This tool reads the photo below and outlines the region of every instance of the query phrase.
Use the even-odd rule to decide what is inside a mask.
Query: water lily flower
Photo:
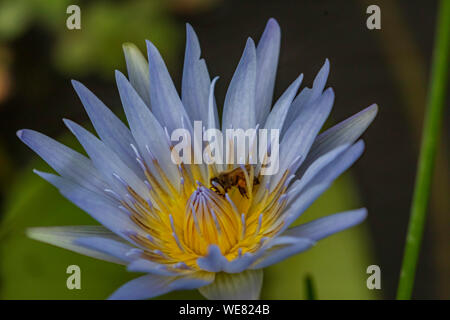
[[[264,268],[310,248],[323,238],[360,223],[367,215],[365,208],[336,214],[294,227],[288,228],[332,183],[337,177],[354,163],[363,152],[364,144],[359,138],[375,117],[378,108],[374,104],[324,132],[319,133],[333,106],[335,92],[330,88],[325,89],[330,66],[327,59],[310,88],[306,87],[297,95],[302,79],[302,74],[293,82],[271,108],[280,44],[280,27],[274,19],[270,19],[257,45],[250,37],[227,90],[220,124],[214,93],[214,85],[217,79],[211,80],[201,53],[198,38],[188,23],[181,98],[177,92],[162,58],[154,45],[147,40],[148,61],[133,44],[124,44],[128,78],[116,70],[116,81],[129,128],[87,88],[75,80],[73,85],[99,137],[70,120],[63,121],[87,152],[87,157],[38,132],[26,129],[18,131],[18,137],[48,163],[58,174],[34,171],[58,189],[60,193],[99,222],[100,226],[73,226],[32,228],[27,232],[31,238],[99,259],[125,265],[129,272],[146,273],[125,284],[111,295],[110,299],[148,299],[176,290],[197,289],[208,299],[258,299],[261,291]],[[279,169],[276,174],[262,176],[257,165],[242,166],[244,195],[235,185],[220,194],[211,185],[211,178],[231,167],[223,164],[176,164],[171,157],[172,142],[168,134],[179,127],[192,131],[193,121],[201,121],[208,128],[263,128],[280,130]]]

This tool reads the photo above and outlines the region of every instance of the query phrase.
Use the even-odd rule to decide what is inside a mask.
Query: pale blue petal
[[[194,274],[185,276],[164,276],[153,274],[149,274],[139,278],[129,281],[112,294],[108,299],[113,300],[123,300],[146,299],[152,298],[176,290],[189,290],[198,288],[210,284],[214,279],[214,274],[203,275],[198,277]]]
[[[304,184],[302,181],[298,181],[292,185],[288,193],[288,204],[285,210],[285,222],[280,232],[284,231],[290,225],[326,190],[339,175],[350,167],[361,155],[364,149],[364,143],[361,141],[339,153],[334,160],[324,166],[319,166],[322,168],[316,172],[309,178],[307,178],[308,182]]]
[[[348,143],[352,144],[358,139],[371,123],[374,119],[378,110],[378,106],[374,104],[332,127],[319,135],[316,139],[303,165],[303,166],[307,167],[316,159],[325,153],[339,145]]]
[[[150,86],[149,67],[146,59],[138,48],[134,44],[130,43],[125,43],[123,47],[126,63],[127,68],[128,76],[132,85],[149,108],[151,109],[150,92],[149,94]]]
[[[223,267],[223,271],[229,273],[239,273],[243,271],[249,267],[259,256],[259,252],[255,254],[247,253],[246,253],[239,257],[238,257],[231,261],[228,261]]]
[[[121,159],[100,140],[92,134],[77,124],[72,121],[65,119],[64,121],[67,126],[77,138],[90,157],[94,165],[113,189],[124,197],[128,191],[123,181],[143,198],[148,199],[148,189],[140,178],[125,164],[121,160]]]
[[[306,156],[314,140],[331,111],[334,100],[334,91],[329,87],[316,102],[305,107],[303,111],[299,116],[292,124],[281,141],[279,154],[283,156],[280,159],[279,171],[275,177],[271,179],[271,189],[276,185],[287,169],[289,169],[294,173]]]
[[[201,53],[200,45],[197,36],[195,32],[190,24],[186,24],[186,46],[182,82],[182,101],[185,108],[192,121],[201,121],[205,124],[207,123],[208,109],[208,102],[210,86],[210,78],[205,61],[204,59],[200,59]]]
[[[276,246],[270,249],[257,261],[250,267],[253,269],[259,269],[264,268],[277,263],[293,255],[297,254],[306,250],[312,247],[316,243],[310,239],[304,238],[297,238],[295,242],[286,245],[280,246]]]
[[[256,87],[256,123],[263,125],[271,107],[275,82],[280,46],[281,33],[279,25],[275,19],[271,18],[268,22],[259,42],[256,49],[257,68]]]
[[[306,238],[316,241],[320,240],[333,234],[359,224],[367,217],[367,210],[363,208],[355,210],[334,214],[329,216],[314,220],[308,223],[288,229],[283,234],[283,236]]]
[[[209,91],[208,108],[208,119],[206,123],[207,125],[206,129],[220,129],[220,126],[218,118],[218,113],[216,103],[214,96],[215,85],[219,77],[215,77],[211,83]]]
[[[219,77],[215,77],[211,83],[209,95],[208,112],[206,125],[206,129],[215,129],[220,130],[220,125],[218,117],[218,113],[216,103],[214,97],[214,91],[215,85]],[[223,169],[223,165],[219,162],[223,162],[223,147],[224,141],[219,139],[216,143],[220,146],[216,150],[217,153],[215,155],[216,159],[222,159],[222,160],[216,161],[215,165],[218,172],[221,172]]]
[[[290,116],[286,117],[284,125],[282,129],[280,137],[282,138],[285,134],[288,128],[290,127],[294,120],[296,120],[301,112],[302,112],[303,108],[307,103],[311,97],[312,89],[306,87],[301,90],[301,91],[291,104],[289,111],[289,115]]]
[[[256,72],[256,52],[253,40],[249,38],[240,61],[231,81],[225,97],[222,125],[222,130],[232,128],[236,128],[246,130],[250,128],[255,128],[256,124],[255,111],[255,94]]]
[[[107,197],[90,191],[69,180],[52,174],[36,171],[35,172],[41,177],[56,187],[61,193],[65,197],[87,213],[104,226],[116,234],[128,240],[129,240],[129,236],[126,232],[133,232],[137,233],[142,232],[131,220],[127,214],[121,210],[119,208],[117,201]]]
[[[152,105],[152,111],[155,116],[160,122],[162,126],[166,126],[170,133],[175,129],[184,128],[188,129],[192,131],[191,121],[185,110],[183,105],[164,62],[160,54],[154,45],[150,41],[146,41],[148,53],[150,80],[150,97]]]
[[[364,149],[364,145],[363,141],[360,141],[337,155],[335,159],[323,167],[312,176],[307,183],[303,185],[301,181],[293,184],[288,192],[289,201],[285,211],[286,220],[281,232],[289,226],[326,190],[339,175],[350,167],[361,155]]]
[[[241,273],[232,274],[222,273],[216,275],[214,282],[209,285],[200,287],[199,292],[208,299],[213,300],[255,300],[259,299],[261,289],[263,280],[263,270],[247,270]]]
[[[309,102],[313,102],[318,98],[319,98],[323,91],[325,87],[328,77],[330,69],[329,59],[326,59],[324,64],[319,72],[316,77],[313,83],[313,86]]]
[[[324,64],[316,76],[313,84],[313,88],[304,88],[298,96],[294,100],[291,107],[289,116],[286,120],[285,126],[282,132],[281,136],[283,137],[287,130],[294,121],[299,117],[301,117],[303,112],[312,104],[321,96],[326,84],[330,68],[328,59],[327,58]]]
[[[98,236],[93,235],[90,237],[86,237],[78,238],[74,240],[74,244],[78,245],[103,254],[114,257],[126,263],[130,262],[135,258],[129,254],[131,250],[135,248],[118,237],[114,238],[106,238]]]
[[[106,261],[121,264],[128,264],[129,258],[121,254],[117,248],[125,248],[131,249],[132,247],[124,243],[122,239],[107,229],[101,226],[65,226],[63,227],[38,227],[27,229],[27,236],[35,240],[41,241],[46,243],[82,254],[87,256]],[[95,248],[90,248],[79,243],[78,241],[88,238],[92,239],[93,236],[97,239],[102,239],[106,241],[112,241],[112,243],[117,244],[109,253],[108,250],[98,250]]]
[[[292,243],[294,241],[298,241],[294,238],[282,237],[276,237],[269,239],[256,253],[246,253],[230,261],[223,256],[218,246],[214,244],[210,245],[208,249],[208,254],[205,256],[197,259],[197,264],[202,270],[210,272],[224,272],[233,274],[242,272],[248,268],[255,261],[265,254],[266,250],[273,247]]]
[[[260,249],[254,253],[250,253],[248,252],[238,257],[233,260],[223,264],[223,271],[229,273],[239,273],[245,270],[250,267],[253,263],[261,257],[266,254],[267,250],[270,250],[271,248],[283,245],[290,244],[296,241],[296,238],[284,237],[275,237],[268,239]]]
[[[332,162],[326,166],[315,175],[313,179],[308,183],[307,188],[319,184],[326,182],[330,183],[334,181],[337,177],[349,168],[362,154],[365,146],[363,141],[360,140],[346,150],[340,155]]]
[[[238,273],[243,271],[249,267],[259,256],[258,254],[247,253],[230,261],[223,256],[218,246],[214,244],[209,246],[207,255],[203,257],[197,259],[197,265],[203,270],[210,272],[219,272],[223,271],[229,273]]]
[[[325,154],[320,157],[309,166],[304,173],[296,173],[299,179],[294,182],[290,187],[290,191],[294,194],[302,191],[305,186],[325,167],[334,161],[346,150],[351,146],[349,144],[345,144],[337,147]]]
[[[206,256],[198,258],[197,261],[197,265],[203,270],[211,272],[217,272],[222,271],[224,266],[228,261],[222,254],[219,247],[217,245],[213,244],[208,247],[208,253]]]
[[[149,167],[152,169],[154,157],[158,162],[171,181],[176,182],[180,181],[179,173],[176,166],[171,159],[171,154],[166,134],[160,124],[139,96],[123,74],[116,70],[116,80],[122,104],[133,135],[137,143],[136,147],[140,150],[140,154],[146,162]]]
[[[279,233],[283,231],[293,223],[312,203],[330,187],[330,183],[324,182],[325,183],[318,184],[305,189],[299,195],[295,194],[290,194],[288,193],[289,201],[284,213],[284,224],[282,228]]]
[[[130,131],[120,119],[116,117],[112,111],[88,89],[84,85],[77,81],[73,80],[72,84],[80,99],[97,133],[106,146],[117,154],[124,163],[134,171],[137,175],[142,176],[142,171],[136,161],[134,153],[130,145],[135,143]]]
[[[144,259],[138,259],[133,261],[127,266],[127,270],[131,272],[138,272],[149,273],[166,276],[172,276],[177,275],[177,274],[176,270],[170,270],[167,266],[163,265]]]
[[[282,128],[290,107],[293,100],[303,79],[303,74],[301,74],[286,90],[282,95],[277,101],[268,116],[266,122],[264,126],[267,129],[276,129],[281,130]]]
[[[281,147],[280,154],[284,155],[281,160],[285,159],[285,162],[281,161],[282,165],[284,162],[286,166],[281,166],[282,170],[288,167],[297,156],[305,157],[308,152],[323,124],[328,117],[334,102],[334,91],[329,87],[316,102],[308,106],[306,106],[301,114],[293,123],[286,133],[281,142]]]
[[[25,129],[17,132],[17,136],[29,147],[34,151],[54,169],[58,173],[62,176],[73,181],[90,190],[96,192],[103,192],[106,185],[102,178],[93,165],[90,159],[60,143],[38,132],[31,130]]]

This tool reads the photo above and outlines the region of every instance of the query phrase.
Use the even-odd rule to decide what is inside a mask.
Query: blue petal
[[[144,259],[138,259],[133,261],[127,266],[127,270],[131,272],[140,272],[149,273],[166,276],[172,276],[177,275],[177,274],[176,270],[170,270],[167,266],[163,265]]]
[[[116,80],[120,96],[127,119],[141,155],[151,169],[153,167],[154,156],[172,182],[180,181],[179,173],[171,158],[171,154],[166,135],[160,124],[139,96],[123,74],[116,70]],[[148,149],[153,153],[150,156]],[[157,173],[155,176],[158,177]]]
[[[296,238],[295,242],[282,246],[278,246],[274,247],[266,252],[262,257],[251,266],[252,269],[259,269],[264,268],[277,263],[293,255],[297,254],[310,248],[316,243],[310,239],[304,238]]]
[[[287,169],[290,169],[292,173],[296,171],[301,162],[293,163],[296,159],[300,159],[304,160],[316,136],[330,113],[334,100],[334,91],[329,87],[316,102],[306,106],[303,111],[299,116],[292,124],[281,141],[279,154],[283,155],[280,160],[279,172],[271,180],[271,189],[276,185]]]
[[[230,261],[223,256],[218,246],[213,244],[209,246],[207,255],[203,257],[197,259],[197,265],[203,270],[210,272],[219,272],[223,271],[227,273],[239,273],[243,271],[249,267],[259,256],[258,254],[247,253]]]
[[[164,276],[151,274],[129,281],[113,293],[108,299],[114,300],[148,299],[176,290],[189,290],[198,288],[206,285],[210,283],[214,280],[214,274],[210,274],[182,276],[174,277],[176,276]]]
[[[365,147],[364,142],[361,140],[356,143],[350,147],[341,154],[332,162],[326,166],[315,175],[313,179],[308,183],[308,188],[312,186],[326,182],[330,183],[334,181],[337,177],[345,171],[360,157],[363,152]]]
[[[303,74],[301,74],[286,90],[282,95],[277,101],[268,116],[266,122],[264,126],[267,129],[277,129],[281,130],[282,128],[290,107],[293,100],[303,79]]]
[[[41,227],[31,228],[27,230],[27,234],[30,238],[50,244],[88,256],[105,261],[121,264],[125,264],[129,262],[129,257],[126,257],[121,250],[130,250],[132,247],[123,242],[123,240],[113,233],[102,226],[66,226],[64,227]],[[115,245],[109,250],[105,250],[102,248],[99,250],[82,245],[79,241],[83,241],[83,239],[92,239],[92,237],[106,241],[110,241]]]
[[[282,132],[281,136],[283,136],[292,123],[306,110],[307,110],[307,106],[313,104],[321,96],[326,84],[330,68],[328,59],[327,58],[324,64],[316,76],[313,84],[313,88],[304,88],[298,96],[294,100],[290,109],[290,114],[286,121],[285,126]]]
[[[213,300],[255,300],[259,299],[261,289],[263,280],[263,274],[262,270],[247,270],[241,273],[233,274],[221,273],[216,275],[214,282],[209,285],[200,288],[199,292],[208,299]]]
[[[287,236],[311,239],[317,241],[336,233],[361,223],[367,217],[367,210],[363,208],[355,210],[339,213],[318,219],[305,224],[288,229],[282,236]]]
[[[182,101],[184,106],[192,121],[200,120],[205,124],[207,123],[208,107],[208,101],[210,85],[210,78],[205,61],[204,59],[200,59],[201,51],[199,42],[194,30],[190,24],[186,24],[186,46],[182,82]]]
[[[293,121],[297,119],[305,106],[308,105],[307,103],[310,99],[312,91],[313,90],[305,86],[291,104],[289,111],[289,115],[285,120],[284,125],[281,131],[280,137],[283,138],[287,130],[291,125]]]
[[[297,172],[297,176],[301,178],[295,181],[290,187],[290,193],[295,194],[301,192],[306,185],[324,168],[334,161],[346,150],[350,147],[347,143],[334,149],[323,155],[315,161],[308,167],[304,173]]]
[[[250,267],[255,261],[259,259],[267,253],[267,251],[274,247],[293,243],[297,239],[285,237],[274,237],[267,240],[264,244],[259,250],[254,253],[250,253],[248,252],[238,257],[231,261],[229,261],[223,265],[223,271],[230,273],[238,273],[242,272]]]
[[[279,25],[275,19],[271,18],[268,22],[259,42],[256,49],[257,68],[256,85],[256,95],[255,99],[256,109],[256,123],[262,125],[264,122],[269,112],[272,102],[274,87],[279,55],[281,33]]]
[[[288,193],[288,197],[292,198],[285,209],[284,216],[285,217],[284,224],[282,228],[279,233],[283,231],[299,217],[312,203],[330,187],[330,183],[324,182],[306,189],[298,195],[292,195]]]
[[[228,261],[222,254],[219,247],[218,246],[213,244],[209,246],[208,250],[208,254],[206,256],[198,258],[197,261],[198,266],[203,270],[211,272],[217,272],[222,271],[224,266]]]
[[[126,61],[128,76],[132,85],[149,108],[151,110],[150,91],[149,93],[150,88],[149,67],[146,59],[138,48],[134,44],[130,43],[123,44],[123,48]]]
[[[111,110],[88,89],[84,85],[77,81],[73,80],[72,84],[92,122],[95,129],[99,136],[106,145],[119,156],[124,163],[134,171],[137,175],[141,176],[143,175],[142,171],[135,160],[135,155],[130,145],[134,143],[134,140],[129,130],[120,119],[117,118]]]
[[[208,111],[207,117],[208,119],[206,123],[206,129],[216,129],[220,130],[220,124],[218,119],[218,115],[216,103],[214,97],[214,91],[215,85],[219,77],[215,77],[211,83],[210,88],[209,96]],[[215,155],[216,159],[223,159],[223,147],[224,139],[216,141],[219,147],[216,150],[217,154]],[[218,172],[223,171],[223,165],[219,162],[224,162],[223,161],[216,161],[215,165]]]
[[[36,131],[24,129],[17,132],[18,137],[44,160],[58,173],[62,176],[73,181],[90,190],[96,192],[103,192],[106,185],[101,176],[97,171],[90,160],[79,153],[56,141]]]
[[[104,143],[89,132],[77,124],[69,120],[65,119],[64,121],[67,126],[77,138],[90,157],[98,171],[102,174],[104,178],[117,193],[121,194],[123,198],[128,191],[123,181],[143,198],[148,199],[148,192],[147,188],[140,178],[125,164],[121,160],[116,154],[107,147]]]
[[[325,87],[328,77],[330,69],[329,59],[326,59],[324,64],[319,72],[316,77],[313,83],[313,86],[310,98],[310,102],[314,102],[317,98],[319,98],[323,91]]]
[[[175,129],[184,128],[192,130],[190,119],[186,112],[163,60],[155,46],[151,42],[146,41],[147,45],[150,75],[150,97],[152,105],[152,112],[162,125],[167,127],[170,133]]]
[[[97,236],[91,235],[90,237],[86,237],[78,238],[74,240],[74,244],[81,246],[106,255],[114,257],[126,263],[131,261],[136,258],[129,255],[130,250],[136,247],[131,246],[127,243],[125,243],[121,238],[115,237],[119,239],[112,238],[108,238]]]
[[[249,38],[240,61],[234,74],[226,94],[223,113],[222,130],[232,128],[236,128],[246,130],[250,128],[255,128],[256,124],[255,111],[256,113],[255,102],[256,66],[256,52],[253,40]]]
[[[207,119],[208,119],[206,123],[207,125],[207,129],[220,129],[220,124],[219,124],[217,107],[216,102],[214,96],[215,85],[217,81],[220,78],[216,77],[215,77],[211,83],[209,90],[208,108]]]
[[[309,166],[316,159],[330,150],[334,149],[337,146],[348,143],[351,144],[355,142],[367,128],[374,119],[378,111],[378,106],[374,104],[349,118],[341,122],[319,135],[314,142],[308,155],[303,165],[305,167]]]
[[[286,219],[283,227],[280,232],[284,231],[287,227],[293,223],[312,203],[316,199],[326,190],[339,175],[350,167],[361,155],[364,149],[364,143],[360,141],[339,154],[338,148],[336,158],[323,167],[311,177],[306,179],[310,181],[303,185],[301,181],[293,184],[288,192],[288,196],[290,200],[285,210]]]
[[[36,171],[35,172],[57,188],[61,193],[64,196],[87,213],[104,226],[116,234],[128,240],[129,238],[127,232],[131,231],[137,233],[142,232],[131,220],[127,214],[120,210],[116,201],[91,191],[82,187],[81,186],[66,179],[52,174]]]
[[[246,253],[239,257],[238,257],[231,261],[228,261],[223,267],[223,271],[229,273],[239,273],[244,271],[245,270],[259,257],[259,253],[254,254],[248,253]]]

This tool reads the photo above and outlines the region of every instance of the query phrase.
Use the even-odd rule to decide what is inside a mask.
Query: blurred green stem
[[[305,287],[306,299],[309,300],[316,300],[317,298],[313,279],[311,275],[307,275],[305,278]]]
[[[444,103],[447,84],[448,63],[449,59],[450,25],[450,0],[441,0],[437,13],[438,17],[437,24],[431,74],[426,113],[423,132],[414,192],[411,209],[411,213],[406,241],[406,246],[404,254],[397,295],[397,299],[410,299],[412,294],[416,269],[425,222],[426,213],[427,209],[435,160],[437,146],[444,113]]]

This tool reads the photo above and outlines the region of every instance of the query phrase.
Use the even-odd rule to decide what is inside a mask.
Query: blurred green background
[[[372,1],[293,1],[185,0],[77,1],[55,0],[0,0],[0,299],[103,299],[124,282],[137,276],[126,272],[123,267],[79,255],[25,238],[25,229],[32,226],[96,224],[91,218],[66,200],[52,187],[31,172],[32,168],[47,169],[46,165],[15,137],[15,132],[22,128],[35,129],[78,148],[73,138],[68,135],[61,121],[63,117],[87,123],[87,117],[70,84],[70,78],[82,81],[119,115],[123,115],[114,82],[114,68],[126,72],[121,43],[134,42],[144,51],[144,40],[149,39],[156,44],[167,63],[176,85],[180,87],[185,36],[184,23],[190,22],[198,34],[211,76],[221,76],[215,93],[221,106],[227,87],[248,35],[258,39],[268,18],[276,17],[282,29],[282,42],[275,94],[275,100],[299,73],[305,73],[304,85],[309,85],[326,57],[331,60],[331,73],[328,83],[336,92],[335,108],[327,126],[342,120],[374,102],[380,105],[379,115],[364,137],[367,147],[365,154],[350,172],[343,175],[300,219],[299,223],[332,213],[364,206],[369,209],[369,218],[364,224],[324,240],[311,250],[265,270],[262,299],[306,299],[305,277],[311,276],[318,299],[365,299],[394,298],[407,224],[423,117],[436,11],[436,2],[398,0]],[[417,277],[414,298],[450,298],[450,221],[448,157],[448,112],[439,152],[428,223]],[[366,9],[369,4],[378,4],[382,12],[382,30],[371,31],[366,28]],[[66,267],[72,264],[80,265],[82,272],[82,290],[66,289]],[[366,286],[366,267],[373,264],[379,265],[382,273],[382,289],[370,291]],[[81,30],[68,30],[66,8],[71,3],[81,7]],[[161,298],[202,298],[196,291],[172,293]]]

